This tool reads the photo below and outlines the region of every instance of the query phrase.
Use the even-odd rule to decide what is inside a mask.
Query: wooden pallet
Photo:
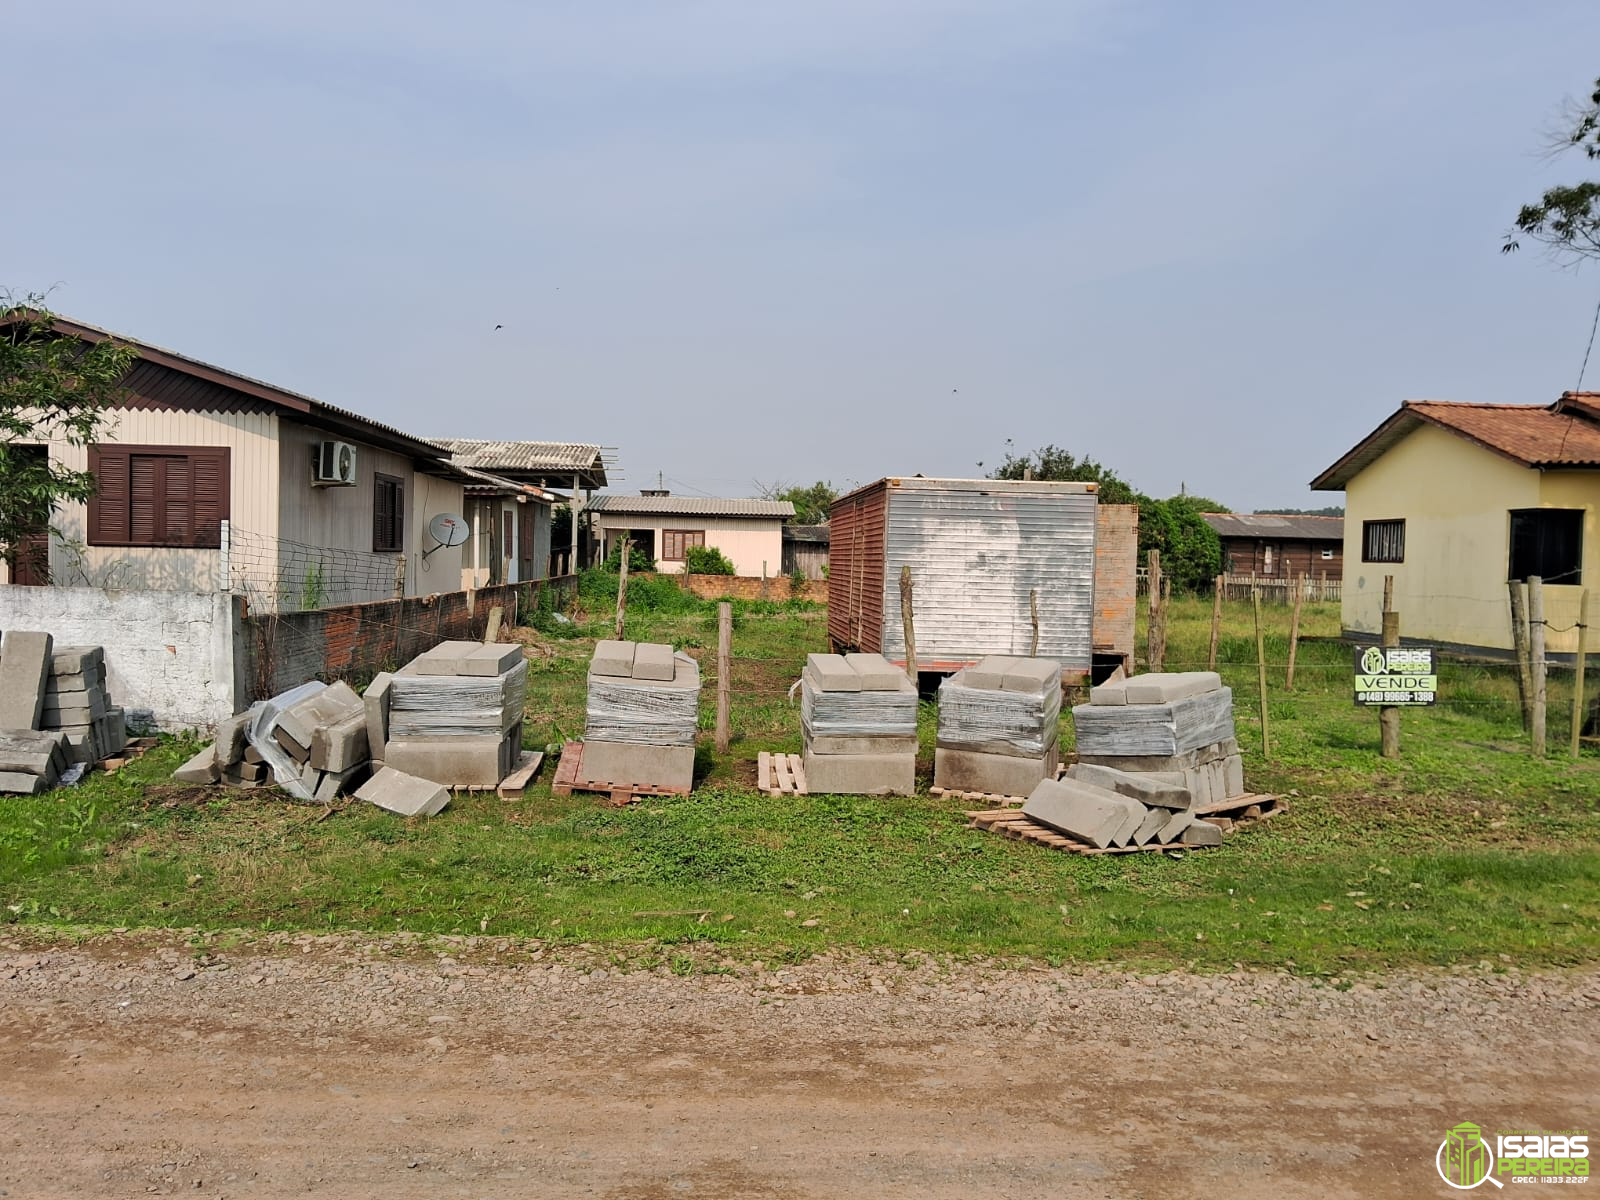
[[[969,828],[985,829],[1016,840],[1023,840],[1079,855],[1099,855],[1178,851],[1206,848],[1176,843],[1100,848],[1086,845],[1069,838],[1014,809],[1001,808],[968,812]],[[1287,808],[1281,797],[1270,795],[1243,795],[1196,810],[1202,820],[1218,826],[1225,834],[1271,818]]]
[[[545,756],[542,751],[525,751],[521,754],[517,768],[500,783],[495,791],[504,800],[520,799],[536,777],[542,765]]]
[[[141,737],[128,740],[120,753],[100,760],[93,766],[106,773],[115,773],[130,762],[138,759],[158,744],[158,739],[153,737]]]
[[[653,796],[680,796],[690,794],[690,789],[665,788],[654,785],[614,783],[607,781],[590,781],[581,779],[582,742],[571,741],[564,744],[555,778],[552,784],[552,794],[556,796],[568,796],[575,792],[588,792],[608,795],[613,806],[622,807],[642,797]]]
[[[929,794],[935,798],[960,800],[971,803],[983,803],[993,808],[1017,808],[1026,802],[1027,797],[972,791],[948,789],[935,786],[929,789]]]
[[[770,796],[791,795],[807,795],[808,791],[802,756],[795,754],[772,753],[763,751],[758,755],[758,789]]]

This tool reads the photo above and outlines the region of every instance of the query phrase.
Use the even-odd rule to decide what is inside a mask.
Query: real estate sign
[[[1384,648],[1375,646],[1355,650],[1355,700],[1356,704],[1378,706],[1429,705],[1436,703],[1438,682],[1432,649],[1404,648]]]

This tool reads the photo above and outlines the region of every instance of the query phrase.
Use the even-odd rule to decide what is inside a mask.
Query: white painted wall
[[[77,587],[0,586],[0,630],[48,631],[57,645],[103,646],[111,701],[127,710],[130,726],[137,729],[151,722],[160,730],[205,729],[236,712],[236,677],[232,597],[224,594],[164,591],[114,591]]]

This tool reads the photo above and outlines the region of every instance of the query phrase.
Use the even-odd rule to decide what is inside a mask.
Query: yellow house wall
[[[596,513],[596,526],[605,532],[604,552],[608,554],[615,539],[625,530],[653,530],[658,553],[663,544],[662,533],[665,529],[694,531],[704,530],[706,546],[719,549],[733,563],[735,575],[761,576],[765,565],[765,574],[772,578],[781,574],[782,554],[781,522],[777,520],[647,516],[633,517]],[[681,573],[684,568],[683,562],[667,562],[657,559],[656,569],[663,573]]]
[[[1376,635],[1380,633],[1384,575],[1395,576],[1395,600],[1403,637],[1506,651],[1512,649],[1508,591],[1510,510],[1543,506],[1586,508],[1585,581],[1600,583],[1600,544],[1596,531],[1596,506],[1600,504],[1600,472],[1545,473],[1518,465],[1455,434],[1425,426],[1413,432],[1356,477],[1347,486],[1342,614],[1346,630]],[[1406,521],[1405,562],[1391,564],[1362,562],[1364,521],[1402,519]],[[1546,587],[1547,622],[1559,628],[1575,622],[1579,587]],[[1570,652],[1576,645],[1576,633],[1551,631],[1546,640],[1550,652]]]
[[[278,463],[277,416],[259,413],[214,413],[135,409],[112,410],[99,443],[230,447],[230,520],[236,526],[272,532],[277,528]],[[107,587],[115,590],[210,591],[218,589],[218,550],[194,549],[86,546],[87,505],[70,503],[57,509],[52,521],[69,543],[51,538],[50,567],[52,581],[58,585]],[[77,471],[88,469],[88,449],[51,442],[50,458]]]
[[[1546,620],[1551,629],[1547,630],[1547,650],[1575,654],[1578,633],[1573,627],[1577,621],[1581,594],[1586,586],[1590,593],[1590,620],[1593,625],[1600,614],[1600,471],[1550,471],[1543,474],[1540,483],[1540,504],[1547,507],[1585,510],[1581,580],[1575,585],[1545,586]],[[1589,644],[1591,653],[1600,649],[1600,640],[1591,629]]]

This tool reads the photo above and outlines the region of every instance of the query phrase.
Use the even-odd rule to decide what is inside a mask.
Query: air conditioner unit
[[[317,450],[314,477],[314,486],[354,486],[356,482],[356,448],[348,443],[330,440],[321,442]]]

